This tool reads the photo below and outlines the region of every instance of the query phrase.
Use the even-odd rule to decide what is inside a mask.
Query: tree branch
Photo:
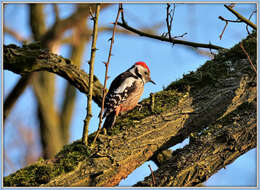
[[[69,17],[65,19],[61,20],[52,26],[46,33],[42,38],[41,41],[45,42],[50,46],[58,40],[60,40],[62,37],[64,32],[69,29],[72,28],[77,25],[82,21],[82,19],[86,18],[90,15],[89,11],[89,7],[90,7],[94,8],[94,4],[80,4],[75,12]],[[101,8],[105,8],[109,6],[111,4],[103,4]]]
[[[74,110],[76,98],[76,88],[73,86],[67,81],[65,89],[65,91],[62,103],[62,107],[60,113],[61,126],[62,130],[61,130],[63,134],[64,144],[68,144],[70,137],[70,130],[69,130]],[[72,43],[70,44],[71,46],[71,53],[70,58],[72,63],[79,68],[81,66],[84,53],[86,47],[86,43],[87,43],[89,39],[85,38],[81,38],[80,33],[81,35],[81,30],[82,31],[80,26],[78,26],[75,30],[75,33],[80,34],[75,37],[82,39],[80,40],[76,40],[76,41],[80,42],[76,44]],[[86,20],[82,21],[86,23]]]
[[[258,12],[255,10],[253,11],[252,12],[249,17],[248,19],[250,22],[250,20],[253,15],[254,14]],[[248,28],[249,24],[248,26],[247,24],[246,29],[248,33],[249,35],[250,33]]]
[[[156,171],[151,175],[145,178],[145,180],[137,183],[133,186],[142,186],[140,187],[148,186],[155,181],[157,182],[157,186],[163,187],[168,186],[181,187],[196,186],[206,181],[219,170],[231,163],[240,156],[252,149],[256,147],[257,138],[256,133],[257,133],[256,120],[256,98],[251,102],[246,102],[240,105],[234,110],[221,119],[209,125],[205,131],[195,137],[193,137],[189,145],[187,145],[182,149],[178,149],[172,153],[172,158],[166,162]]]
[[[252,69],[256,72],[254,73],[257,73],[257,71],[253,63],[252,62],[250,57],[244,47],[242,43],[241,41],[240,46],[242,50],[245,54],[247,56],[248,60],[251,65]]]
[[[166,22],[167,26],[168,34],[169,39],[172,39],[171,35],[172,25],[174,15],[175,11],[175,4],[173,4],[173,9],[169,9],[171,8],[171,6],[168,2],[167,4],[166,13]]]
[[[89,63],[89,90],[87,104],[87,109],[86,107],[87,113],[84,122],[83,132],[82,141],[87,147],[88,145],[88,129],[90,120],[92,117],[92,105],[93,87],[94,69],[94,65],[96,52],[97,48],[96,47],[97,38],[98,30],[98,23],[100,8],[100,4],[96,4],[95,15],[95,16],[91,18],[93,21],[94,22],[93,27],[92,41],[91,52],[91,57]]]
[[[180,163],[192,163],[194,162],[186,159],[194,147],[198,146],[198,153],[204,153],[201,144],[195,142],[208,142],[214,142],[214,135],[218,135],[217,142],[224,145],[220,147],[217,143],[215,147],[216,153],[223,153],[223,147],[227,147],[231,150],[223,160],[224,164],[212,165],[204,167],[220,169],[232,161],[230,155],[236,152],[240,154],[256,146],[256,134],[255,130],[256,116],[256,100],[257,96],[256,79],[256,74],[247,63],[246,56],[238,45],[229,50],[222,51],[212,60],[207,62],[196,71],[186,75],[180,80],[172,83],[164,90],[154,94],[154,111],[150,112],[150,98],[145,99],[141,102],[142,108],[139,112],[137,108],[119,117],[113,129],[109,132],[110,136],[99,135],[96,146],[90,150],[79,141],[67,146],[52,160],[40,161],[9,176],[4,178],[4,186],[11,186],[113,186],[117,184],[135,169],[161,151],[181,142],[191,136],[191,142],[188,148],[182,150],[188,155],[177,154],[176,160]],[[244,47],[251,47],[248,53],[251,58],[256,58],[256,32],[243,41]],[[184,185],[195,185],[199,181],[194,181],[184,168],[177,177],[176,181],[186,181]],[[201,154],[195,156],[195,165],[199,157],[206,158]],[[93,141],[95,134],[89,135],[89,140]],[[204,169],[199,176],[207,177],[208,173],[203,174]],[[203,148],[210,153],[209,149],[204,144]],[[222,135],[223,131],[227,131],[227,135]],[[211,154],[206,157],[211,161]],[[165,180],[172,181],[170,177]],[[204,164],[200,163],[203,168]],[[153,174],[157,177],[156,172]]]
[[[10,93],[9,93],[4,102],[4,108],[3,112],[4,123],[6,119],[11,111],[11,110],[15,104],[15,103],[20,96],[24,91],[26,89],[27,85],[31,80],[32,79],[32,75],[30,73],[29,75],[23,76],[22,77],[17,83]],[[3,126],[5,126],[4,124]]]
[[[105,88],[106,88],[108,76],[108,68],[112,54],[112,49],[114,42],[116,28],[120,14],[122,11],[122,5],[120,2],[117,14],[114,25],[113,30],[112,36],[110,40],[110,47],[107,62],[103,63],[105,64],[105,72],[104,87],[102,97],[102,104],[100,113],[99,117],[99,121],[98,130],[94,139],[92,145],[95,145],[96,141],[97,138],[101,130],[101,128],[103,116],[104,107],[106,94],[107,92]]]
[[[59,132],[60,126],[60,122],[59,115],[54,102],[55,102],[54,96],[55,92],[55,86],[54,79],[55,81],[55,76],[45,72],[46,73],[34,73],[32,86],[34,91],[37,102],[37,115],[39,122],[40,135],[40,139],[42,147],[42,154],[44,158],[49,158],[53,156],[61,149],[63,144],[62,133]],[[45,35],[47,27],[46,26],[45,19],[44,4],[30,4],[30,26],[32,31],[33,39],[36,41],[40,41],[43,35]],[[49,45],[48,41],[43,41],[41,46],[48,47],[52,52],[56,51],[59,47],[59,43],[52,43],[52,46]],[[55,141],[55,144],[51,143]]]
[[[53,8],[55,15],[55,23],[59,22],[60,20],[60,16],[58,4],[53,4]]]
[[[4,121],[8,116],[15,103],[20,96],[24,91],[34,75],[30,74],[29,75],[23,76],[20,78],[16,85],[9,94],[4,103]],[[30,21],[34,38],[37,40],[39,39],[41,35],[45,32],[45,27],[44,16],[42,12],[43,6],[41,5],[31,5],[30,10]],[[4,31],[7,32],[12,35],[18,40],[22,42],[27,41],[19,35],[19,34],[4,26]],[[35,25],[40,25],[40,27],[39,28]]]
[[[146,33],[142,31],[136,29],[128,25],[125,20],[124,17],[123,11],[122,10],[121,15],[122,23],[118,22],[119,23],[117,24],[125,29],[137,34],[141,36],[148,37],[148,38],[157,39],[157,40],[169,42],[173,44],[176,44],[190,46],[196,48],[207,48],[219,50],[221,49],[225,49],[225,48],[211,44],[206,44],[193,42],[182,40],[180,40],[172,38],[172,39],[161,36],[159,36],[152,34]]]
[[[29,40],[25,38],[15,31],[8,27],[4,25],[3,26],[3,32],[8,34],[14,37],[17,41],[22,42],[28,41]]]
[[[257,28],[257,26],[249,20],[244,17],[237,12],[229,6],[224,4],[225,7],[231,12],[240,20],[250,26],[254,29],[256,30]]]
[[[4,68],[18,74],[25,74],[37,71],[46,71],[54,73],[59,75],[67,80],[78,89],[83,93],[87,94],[89,90],[88,79],[88,75],[82,70],[72,64],[71,64],[70,60],[64,58],[51,53],[47,50],[43,50],[38,44],[32,44],[30,45],[21,47],[21,48],[14,45],[7,45],[9,46],[4,45]],[[100,107],[102,98],[102,93],[103,87],[99,80],[94,75],[94,80],[93,99]]]

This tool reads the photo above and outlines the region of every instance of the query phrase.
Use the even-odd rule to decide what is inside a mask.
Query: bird
[[[104,113],[102,117],[103,119],[106,118],[102,128],[108,129],[113,127],[115,123],[117,117],[120,113],[124,113],[132,109],[138,105],[138,102],[143,93],[144,89],[144,85],[149,82],[156,84],[150,77],[150,70],[146,63],[142,61],[138,61],[131,67],[124,72],[118,75],[112,82],[106,95],[104,105]]]

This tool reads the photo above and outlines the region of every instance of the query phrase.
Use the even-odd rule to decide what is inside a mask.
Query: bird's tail
[[[103,125],[103,128],[108,129],[112,128],[114,126],[116,119],[116,112],[114,111],[112,112],[107,116],[105,121]]]

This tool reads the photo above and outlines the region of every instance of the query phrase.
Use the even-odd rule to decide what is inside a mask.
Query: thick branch
[[[9,70],[18,74],[25,74],[37,71],[46,71],[51,72],[57,74],[66,79],[73,85],[77,88],[82,92],[86,94],[88,93],[88,75],[82,70],[72,64],[71,64],[70,60],[64,58],[56,55],[46,50],[41,50],[39,44],[32,44],[28,46],[18,47],[16,45],[12,45],[4,46],[4,69]],[[100,107],[102,99],[102,90],[103,86],[95,76],[94,79],[93,99]]]
[[[200,138],[193,137],[193,133],[204,133],[206,138],[210,135],[211,129],[216,129],[218,133],[218,128],[210,127],[211,124],[217,124],[218,120],[223,122],[223,129],[227,128],[232,132],[228,134],[228,138],[235,151],[240,150],[245,152],[254,147],[256,143],[256,136],[254,124],[256,121],[256,116],[255,109],[252,109],[257,96],[256,81],[256,75],[247,62],[247,58],[238,45],[230,50],[221,52],[215,59],[206,63],[195,72],[185,75],[181,80],[174,82],[164,90],[154,94],[154,101],[153,112],[151,112],[150,99],[146,99],[141,102],[142,106],[141,111],[136,108],[126,114],[119,117],[113,129],[108,132],[109,136],[99,135],[95,149],[89,150],[79,141],[67,146],[52,160],[41,161],[29,167],[23,169],[3,179],[6,186],[113,186],[117,184],[134,170],[146,161],[150,159],[159,152],[176,144],[191,136],[193,138],[188,152],[191,153],[193,146],[199,146]],[[254,63],[256,60],[256,39],[255,34],[248,37],[248,39],[243,41],[243,45],[251,51],[248,52]],[[243,118],[244,114],[250,116],[250,122],[243,121],[242,131],[238,132],[235,127],[240,121],[237,117]],[[182,170],[183,174],[176,177],[179,182],[186,174],[186,170]],[[239,143],[243,141],[245,149],[239,149],[240,145],[235,144],[234,141]],[[251,137],[243,139],[243,133],[248,131]],[[177,157],[182,163],[187,162],[180,157]],[[95,133],[88,138],[92,142]],[[28,178],[18,178],[21,176],[26,176],[29,172]],[[223,168],[225,164],[221,164],[217,169]],[[243,108],[243,113],[239,112],[239,108]],[[228,157],[224,163],[230,163]],[[197,155],[197,157],[203,157],[203,155]],[[220,135],[222,129],[219,127]],[[226,142],[224,137],[223,144]],[[207,166],[211,168],[215,166]]]
[[[256,120],[256,98],[251,102],[246,102],[241,105],[218,121],[211,124],[200,134],[192,137],[189,145],[187,145],[182,149],[175,150],[172,154],[172,158],[165,163],[158,170],[141,182],[139,182],[134,186],[151,186],[155,180],[157,182],[154,186],[172,186],[176,187],[191,186],[196,186],[204,182],[216,172],[232,162],[240,156],[251,149],[256,147],[257,138],[256,133],[257,133]]]

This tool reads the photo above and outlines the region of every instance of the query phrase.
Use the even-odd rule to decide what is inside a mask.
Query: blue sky
[[[137,61],[145,61],[150,68],[152,78],[158,85],[147,84],[142,98],[148,97],[151,92],[156,92],[161,90],[173,81],[181,78],[183,74],[193,71],[210,59],[205,56],[199,55],[185,46],[177,45],[172,46],[170,43],[163,42],[134,35],[116,34],[115,41],[113,48],[113,56],[110,61],[108,87],[114,77],[128,68]],[[221,16],[227,19],[237,19],[221,4],[212,3],[202,4],[177,4],[174,17],[172,36],[180,35],[187,32],[183,39],[203,43],[210,43],[229,48],[231,47],[247,36],[245,24],[237,23],[229,23],[221,41],[219,38],[225,23],[219,20],[217,16]],[[256,186],[256,150],[254,149],[239,158],[232,164],[223,169],[209,179],[205,184],[209,186]],[[6,122],[6,129],[5,133],[4,144],[10,143],[17,132],[14,121],[22,121],[24,125],[38,136],[38,123],[34,117],[36,112],[35,103],[35,99],[31,88],[27,88],[25,92],[20,98],[10,116]],[[124,4],[125,18],[129,25],[137,28],[144,27],[150,27],[161,22],[162,26],[158,31],[158,35],[166,32],[165,17],[166,4]],[[4,21],[7,26],[14,29],[26,38],[30,36],[30,30],[28,27],[28,7],[23,4],[13,4],[6,7],[6,11],[4,15]],[[95,74],[103,84],[105,67],[102,62],[107,60],[109,45],[108,39],[111,37],[111,32],[104,32],[99,34],[97,44],[98,50],[96,54],[95,67]],[[81,138],[83,122],[87,103],[86,96],[78,91],[75,112],[72,123],[71,132],[71,142]],[[130,186],[151,173],[147,165],[150,164],[155,171],[156,167],[153,163],[149,162],[139,168],[125,180],[120,183],[121,186]],[[110,23],[114,21],[116,16],[118,5],[116,4],[101,12],[100,17],[100,25],[112,26]],[[4,88],[3,93],[5,97],[16,83],[20,77],[17,75],[8,71],[4,71]],[[252,11],[256,9],[255,4],[247,4],[237,4],[235,8],[238,12],[248,18]],[[62,96],[64,92],[64,79],[57,77],[57,96],[56,103],[58,108],[61,104]],[[18,158],[22,155],[19,149],[13,149],[10,154],[17,170],[23,162]],[[99,108],[94,104],[93,110],[94,116],[90,124],[90,132],[96,131],[97,127]],[[73,12],[73,6],[69,4],[60,4],[61,17],[65,18]],[[84,61],[81,67],[88,72],[88,66],[87,62],[90,57],[90,44],[88,44],[84,56]],[[49,27],[54,21],[51,6],[46,6],[47,22]],[[58,53],[65,57],[69,57],[69,46],[63,46]],[[4,38],[4,44],[9,44],[11,43],[20,44],[7,34]],[[252,21],[256,24],[256,16],[253,16]],[[88,25],[93,25],[89,20]],[[35,147],[41,146],[36,143]],[[14,171],[8,171],[7,174]]]

